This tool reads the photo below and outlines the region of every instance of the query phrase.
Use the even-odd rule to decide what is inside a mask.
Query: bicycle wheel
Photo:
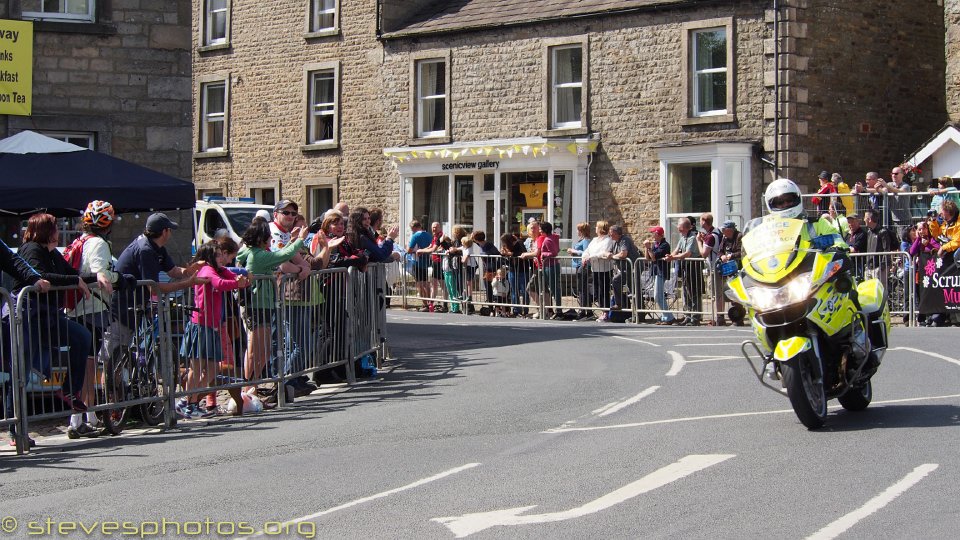
[[[142,366],[138,366],[135,372],[135,385],[140,398],[153,397],[158,397],[162,399],[139,405],[141,416],[146,423],[151,426],[159,425],[163,421],[166,407],[166,399],[163,399],[163,388],[159,381],[155,372],[151,367],[157,364],[151,361]]]
[[[128,400],[130,396],[129,386],[125,380],[124,374],[129,372],[129,351],[121,350],[111,366],[104,368],[104,387],[105,401],[112,404],[121,403]],[[119,435],[128,416],[127,408],[123,406],[106,409],[98,413],[101,422],[107,432],[113,435]]]

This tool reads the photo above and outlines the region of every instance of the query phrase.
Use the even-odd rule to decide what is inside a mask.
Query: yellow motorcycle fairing
[[[821,328],[827,336],[832,336],[852,324],[857,314],[857,310],[853,302],[847,294],[842,294],[836,291],[833,283],[827,282],[814,294],[815,306],[809,313],[807,318]]]
[[[811,229],[805,221],[799,219],[783,218],[772,214],[764,217],[743,236],[742,244],[744,255],[742,267],[748,275],[760,283],[777,283],[786,277],[801,264],[804,258],[797,251],[811,249]]]
[[[777,361],[785,362],[812,348],[812,342],[809,337],[801,336],[796,336],[779,341],[773,351],[773,359]]]

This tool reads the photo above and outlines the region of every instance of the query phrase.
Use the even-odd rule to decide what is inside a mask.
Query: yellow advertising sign
[[[32,109],[33,21],[19,21],[0,19],[0,114],[26,116],[31,115]]]

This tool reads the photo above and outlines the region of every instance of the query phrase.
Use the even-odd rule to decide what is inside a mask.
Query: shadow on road
[[[873,407],[861,412],[855,412],[842,411],[832,417],[824,431],[838,432],[896,428],[921,428],[954,427],[960,426],[960,406],[952,405],[888,405]]]

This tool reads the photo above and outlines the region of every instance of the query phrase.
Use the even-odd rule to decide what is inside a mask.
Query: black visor
[[[769,206],[771,210],[782,210],[794,207],[800,203],[800,199],[798,195],[794,193],[787,193],[773,198],[769,202]]]

